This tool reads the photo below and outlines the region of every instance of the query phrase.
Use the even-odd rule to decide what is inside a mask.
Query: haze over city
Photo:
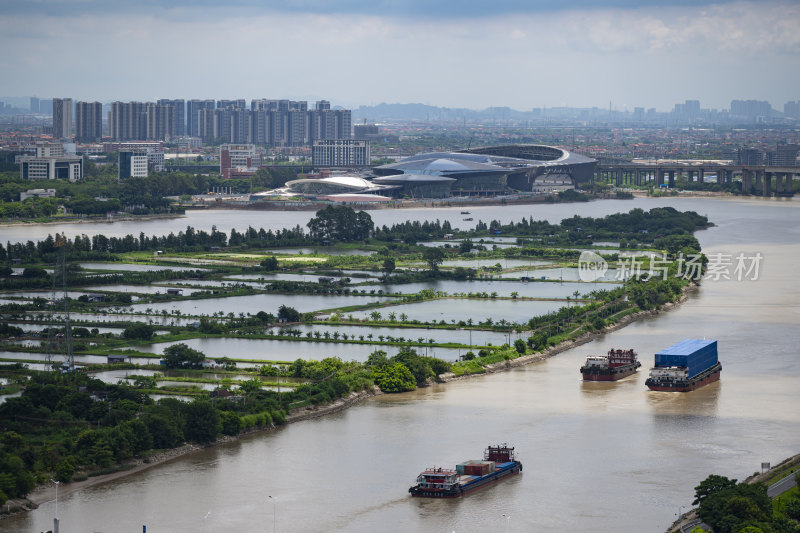
[[[766,99],[776,108],[800,95],[800,5],[790,2],[722,2],[664,1],[640,6],[632,1],[577,2],[566,8],[544,1],[460,2],[271,2],[266,6],[251,1],[155,2],[14,2],[0,1],[0,45],[6,52],[0,62],[5,73],[0,92],[6,96],[66,96],[86,100],[149,100],[159,98],[257,98],[328,99],[344,106],[415,102],[441,106],[480,109],[491,106],[507,106],[518,109],[559,106],[594,106],[624,111],[640,105],[665,110],[686,99],[699,99],[704,108],[727,108],[733,99]]]

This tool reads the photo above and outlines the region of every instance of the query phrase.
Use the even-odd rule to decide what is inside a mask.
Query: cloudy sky
[[[322,98],[346,107],[382,103],[414,103],[480,109],[490,106],[508,106],[521,110],[545,106],[594,106],[624,110],[639,106],[670,110],[675,102],[698,98],[704,108],[728,108],[732,99],[762,99],[782,110],[784,102],[800,98],[800,1],[718,3],[690,0],[579,0],[567,3],[556,0],[277,0],[0,0],[0,94],[10,96],[70,97],[80,100],[153,100],[159,98],[284,98],[313,101]]]

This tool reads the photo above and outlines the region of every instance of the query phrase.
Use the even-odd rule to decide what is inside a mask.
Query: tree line
[[[97,254],[163,250],[183,252],[203,251],[213,247],[246,247],[259,248],[319,244],[324,241],[340,242],[361,241],[373,238],[380,241],[402,241],[410,243],[443,237],[454,232],[448,221],[408,221],[376,228],[369,213],[344,206],[337,207],[329,206],[318,212],[308,223],[308,233],[298,225],[291,229],[275,230],[249,227],[243,232],[233,229],[227,234],[213,226],[210,232],[189,226],[183,231],[162,236],[147,236],[142,232],[138,236],[110,237],[100,234],[89,237],[83,234],[72,239],[49,235],[39,242],[9,243],[4,247],[0,243],[0,262],[19,257],[23,262],[53,261],[57,240],[63,242],[66,256],[71,260],[97,257]],[[661,241],[665,246],[674,244],[674,239],[681,237],[680,243],[696,247],[692,231],[709,226],[707,218],[692,212],[679,212],[672,208],[653,208],[648,212],[638,209],[601,218],[575,217],[562,220],[560,226],[527,218],[517,223],[502,224],[494,219],[488,224],[479,221],[475,230],[459,233],[463,238],[499,233],[547,238],[542,244],[591,244],[592,240],[619,239],[651,243]]]

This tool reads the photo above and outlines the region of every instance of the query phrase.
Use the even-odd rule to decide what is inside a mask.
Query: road
[[[788,475],[777,482],[769,486],[767,490],[767,493],[770,498],[774,498],[796,486],[796,482],[794,473]]]

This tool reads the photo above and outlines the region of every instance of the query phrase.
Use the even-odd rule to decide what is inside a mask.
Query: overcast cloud
[[[82,100],[153,100],[157,98],[254,98],[329,99],[336,105],[418,102],[451,107],[509,106],[518,109],[558,105],[628,108],[643,106],[665,110],[686,99],[699,99],[703,107],[727,108],[732,99],[764,99],[781,109],[785,101],[800,99],[800,8],[797,3],[745,2],[715,4],[677,0],[637,9],[632,0],[605,1],[605,8],[588,1],[572,3],[569,10],[551,8],[556,2],[533,1],[434,3],[387,1],[368,4],[353,2],[332,3],[315,0],[285,0],[264,8],[261,2],[239,0],[224,6],[208,0],[163,4],[44,0],[37,2],[0,2],[0,67],[3,71],[0,93],[9,96],[71,97]]]

